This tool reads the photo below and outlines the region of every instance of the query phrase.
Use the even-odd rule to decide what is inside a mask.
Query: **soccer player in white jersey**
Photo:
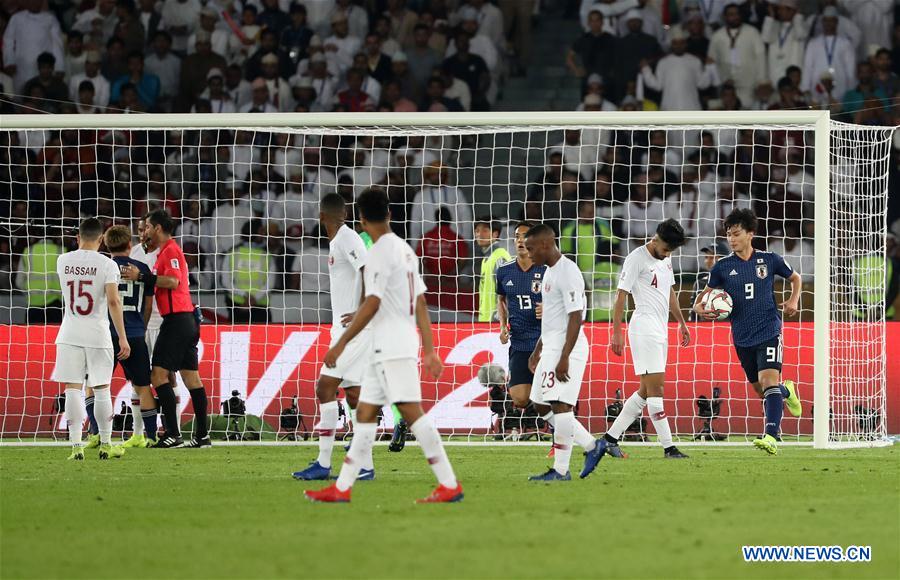
[[[120,274],[118,265],[111,259],[99,253],[103,228],[101,222],[95,218],[88,218],[79,226],[78,241],[79,250],[61,255],[57,263],[57,272],[63,292],[64,316],[56,340],[56,363],[51,379],[65,384],[66,401],[65,412],[73,450],[68,459],[83,460],[82,429],[86,414],[82,393],[83,384],[94,390],[96,416],[100,437],[99,458],[121,457],[125,451],[123,447],[111,445],[113,406],[109,387],[114,367],[114,352],[109,325],[111,319],[118,335],[119,360],[127,359],[131,352],[125,330],[122,305],[118,291]]]
[[[687,457],[673,445],[672,435],[663,404],[663,395],[668,346],[668,322],[670,311],[679,324],[680,344],[684,347],[690,343],[690,335],[674,289],[674,275],[671,262],[671,254],[686,243],[684,228],[675,220],[670,218],[660,223],[653,238],[646,244],[632,251],[626,258],[620,276],[613,316],[613,334],[610,347],[615,356],[623,356],[625,340],[621,329],[627,296],[632,295],[636,307],[628,326],[628,336],[635,374],[640,377],[640,388],[625,401],[621,412],[601,441],[601,456],[606,453],[622,455],[617,443],[627,428],[640,416],[646,406],[666,458],[678,459]]]
[[[543,223],[530,229],[525,235],[525,246],[533,263],[540,266],[547,265],[541,288],[542,302],[541,335],[529,360],[529,368],[534,374],[530,397],[536,407],[549,405],[553,413],[551,421],[554,427],[554,465],[544,473],[530,477],[530,481],[571,481],[569,469],[573,443],[578,443],[585,451],[585,462],[580,478],[588,477],[599,461],[600,444],[575,417],[574,408],[578,400],[589,355],[589,345],[582,327],[585,316],[586,305],[584,277],[577,265],[559,252],[553,230]]]
[[[329,277],[331,292],[332,321],[330,347],[335,346],[361,303],[363,296],[363,273],[367,252],[366,246],[359,234],[345,224],[346,206],[344,198],[335,192],[322,197],[320,205],[320,226],[329,239]],[[358,403],[362,374],[371,354],[371,331],[367,327],[351,341],[335,367],[322,366],[316,392],[319,403],[320,419],[318,426],[319,442],[318,458],[303,470],[293,473],[294,478],[300,480],[325,480],[331,477],[332,453],[339,414],[337,392],[339,386],[343,386],[347,402],[351,409],[356,409]],[[375,476],[370,449],[358,476],[360,480],[372,480]]]
[[[408,244],[390,230],[389,198],[382,190],[370,189],[361,193],[356,202],[360,213],[362,226],[374,241],[367,257],[364,275],[366,297],[349,326],[325,357],[326,366],[336,369],[342,357],[349,355],[348,345],[365,327],[372,327],[372,351],[363,377],[354,436],[336,483],[321,490],[304,492],[311,501],[330,502],[349,502],[353,484],[371,449],[376,435],[378,410],[386,404],[395,404],[418,442],[439,483],[438,488],[418,503],[439,503],[456,502],[463,499],[463,489],[457,481],[437,430],[421,407],[421,388],[418,365],[420,343],[417,328],[421,331],[423,353],[422,366],[437,379],[444,367],[434,348],[428,311],[424,298],[425,286],[418,271],[418,259]]]

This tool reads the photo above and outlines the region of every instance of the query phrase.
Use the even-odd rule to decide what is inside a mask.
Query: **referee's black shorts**
[[[160,367],[172,372],[177,372],[183,370],[198,370],[198,353],[197,346],[200,336],[199,325],[193,312],[183,312],[164,316],[153,352],[152,363],[153,367]]]
[[[127,338],[131,351],[130,356],[124,360],[115,359],[117,364],[122,367],[125,377],[135,386],[142,387],[151,385],[150,368],[150,357],[144,336]],[[117,358],[120,350],[117,339],[113,341],[114,350],[114,354]]]

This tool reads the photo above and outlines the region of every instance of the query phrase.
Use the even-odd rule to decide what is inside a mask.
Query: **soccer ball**
[[[703,305],[706,310],[714,310],[718,315],[716,320],[724,320],[728,318],[733,308],[733,300],[727,292],[721,289],[713,289],[704,297]]]
[[[506,372],[502,366],[490,363],[486,363],[478,370],[478,377],[479,381],[483,386],[488,387],[495,385],[505,385],[507,380]]]

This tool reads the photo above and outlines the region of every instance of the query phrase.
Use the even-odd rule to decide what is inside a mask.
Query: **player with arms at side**
[[[132,436],[124,443],[124,447],[147,447],[156,443],[157,421],[156,404],[150,389],[150,357],[145,338],[146,325],[150,318],[153,302],[154,288],[150,279],[151,269],[145,264],[129,256],[132,248],[131,239],[131,231],[125,226],[117,225],[108,229],[104,236],[105,245],[111,256],[121,270],[134,266],[140,271],[144,278],[144,282],[135,282],[123,279],[119,284],[119,290],[123,305],[125,330],[131,350],[130,358],[120,361],[125,377],[131,382],[133,390],[138,394],[142,429],[146,430],[146,437],[136,426]],[[115,344],[119,338],[115,328],[112,324],[110,329]]]
[[[669,219],[660,223],[653,238],[646,244],[634,250],[626,257],[620,277],[613,316],[613,334],[609,349],[617,356],[623,356],[625,343],[622,331],[622,323],[628,294],[634,298],[635,309],[628,326],[628,335],[635,373],[640,379],[640,388],[627,399],[620,413],[602,440],[603,452],[618,456],[623,455],[617,443],[627,428],[640,416],[646,406],[666,458],[679,459],[687,457],[674,446],[670,428],[663,404],[663,397],[668,348],[668,323],[670,311],[679,325],[680,343],[684,348],[690,344],[690,335],[674,289],[675,281],[671,261],[671,254],[686,243],[685,231],[675,219]]]
[[[757,217],[751,209],[735,209],[725,218],[724,227],[728,243],[734,253],[718,261],[711,271],[707,287],[696,299],[694,309],[702,319],[714,320],[718,314],[703,307],[703,298],[713,289],[724,289],[733,299],[733,309],[730,315],[733,342],[742,367],[754,390],[764,399],[765,421],[765,434],[753,441],[754,446],[776,456],[784,405],[795,418],[802,416],[802,406],[794,382],[781,380],[783,344],[782,337],[782,320],[778,313],[774,293],[774,281],[776,275],[789,280],[791,287],[790,297],[780,305],[786,317],[797,315],[802,279],[779,254],[753,249],[752,241],[757,228]]]
[[[342,357],[351,354],[347,349],[352,340],[368,326],[372,327],[372,349],[363,379],[354,437],[336,483],[319,491],[306,490],[305,494],[311,501],[330,502],[349,502],[352,486],[371,451],[377,428],[377,413],[385,404],[396,404],[419,444],[439,483],[437,489],[418,503],[439,503],[456,502],[463,499],[463,490],[457,481],[437,430],[421,407],[421,386],[418,367],[419,343],[418,328],[421,334],[423,352],[422,366],[437,379],[444,368],[435,351],[428,312],[424,297],[426,287],[418,272],[418,259],[408,244],[391,231],[388,196],[380,190],[368,189],[356,199],[362,225],[375,241],[367,257],[364,275],[366,297],[347,329],[326,355],[324,364],[334,369]]]
[[[330,345],[335,346],[360,304],[363,296],[363,274],[367,253],[365,242],[356,232],[345,224],[347,210],[344,198],[335,192],[323,197],[320,206],[320,223],[329,240],[329,274],[331,293],[332,320]],[[339,414],[338,403],[336,396],[339,386],[343,386],[347,402],[352,410],[357,408],[362,374],[371,354],[371,331],[367,328],[348,344],[345,352],[334,368],[322,366],[316,389],[320,412],[319,431],[319,457],[305,469],[294,473],[293,478],[300,480],[325,480],[331,476],[332,453]],[[360,471],[359,479],[372,480],[375,476],[370,447],[370,453]]]
[[[554,465],[543,474],[530,477],[531,481],[566,481],[571,479],[569,468],[573,443],[578,443],[585,451],[585,462],[580,478],[587,477],[595,468],[600,459],[601,445],[574,416],[574,408],[578,400],[589,355],[589,344],[582,328],[586,309],[585,286],[583,275],[575,263],[560,253],[553,230],[541,223],[525,233],[525,246],[534,264],[547,267],[541,288],[542,302],[541,334],[529,359],[529,369],[534,375],[530,394],[530,398],[537,408],[551,407],[552,417],[544,417],[554,425]]]
[[[155,448],[206,447],[212,445],[208,436],[207,413],[207,396],[198,372],[199,363],[197,346],[200,336],[199,324],[196,318],[190,293],[187,262],[181,249],[172,237],[174,226],[172,219],[165,210],[155,210],[146,217],[147,234],[159,249],[157,260],[149,279],[154,285],[156,302],[163,320],[152,356],[151,382],[157,393],[164,418],[165,436],[156,443]],[[194,432],[191,440],[186,446],[181,436],[177,412],[177,404],[173,385],[169,382],[171,373],[180,372],[183,380],[189,390],[194,410]],[[146,276],[142,276],[133,265],[126,269],[127,278],[143,281]]]
[[[514,231],[517,255],[516,259],[502,264],[496,269],[496,291],[498,295],[498,316],[500,323],[500,340],[502,344],[509,344],[509,378],[508,391],[515,406],[522,409],[527,408],[530,403],[529,395],[534,376],[528,365],[528,360],[541,334],[541,287],[546,267],[537,265],[532,261],[525,246],[525,236],[533,226],[532,222],[522,221],[515,226]],[[542,415],[550,413],[550,406],[541,406],[537,411]]]
[[[121,457],[125,451],[123,447],[111,445],[113,405],[109,388],[114,366],[114,351],[109,330],[110,318],[118,336],[118,358],[123,361],[130,356],[130,346],[126,337],[122,306],[118,291],[119,269],[115,262],[99,253],[103,228],[102,223],[95,218],[87,218],[79,227],[78,250],[61,255],[57,263],[57,272],[63,292],[64,316],[56,338],[56,363],[51,379],[65,384],[66,403],[65,412],[73,450],[68,459],[83,460],[85,455],[81,445],[82,427],[86,414],[82,394],[83,384],[94,390],[96,417],[100,436],[99,458]]]

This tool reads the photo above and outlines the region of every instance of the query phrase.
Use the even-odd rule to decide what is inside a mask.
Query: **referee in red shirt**
[[[160,251],[152,274],[156,288],[155,300],[163,320],[152,356],[151,382],[157,393],[164,418],[166,435],[156,443],[155,448],[206,447],[212,445],[208,436],[207,415],[207,395],[198,372],[198,344],[200,336],[199,324],[194,313],[194,306],[191,299],[187,264],[182,250],[172,237],[174,222],[166,210],[155,210],[146,217],[146,230]],[[181,436],[177,415],[177,404],[173,385],[169,383],[169,372],[179,372],[189,391],[195,415],[193,437],[186,445]]]

